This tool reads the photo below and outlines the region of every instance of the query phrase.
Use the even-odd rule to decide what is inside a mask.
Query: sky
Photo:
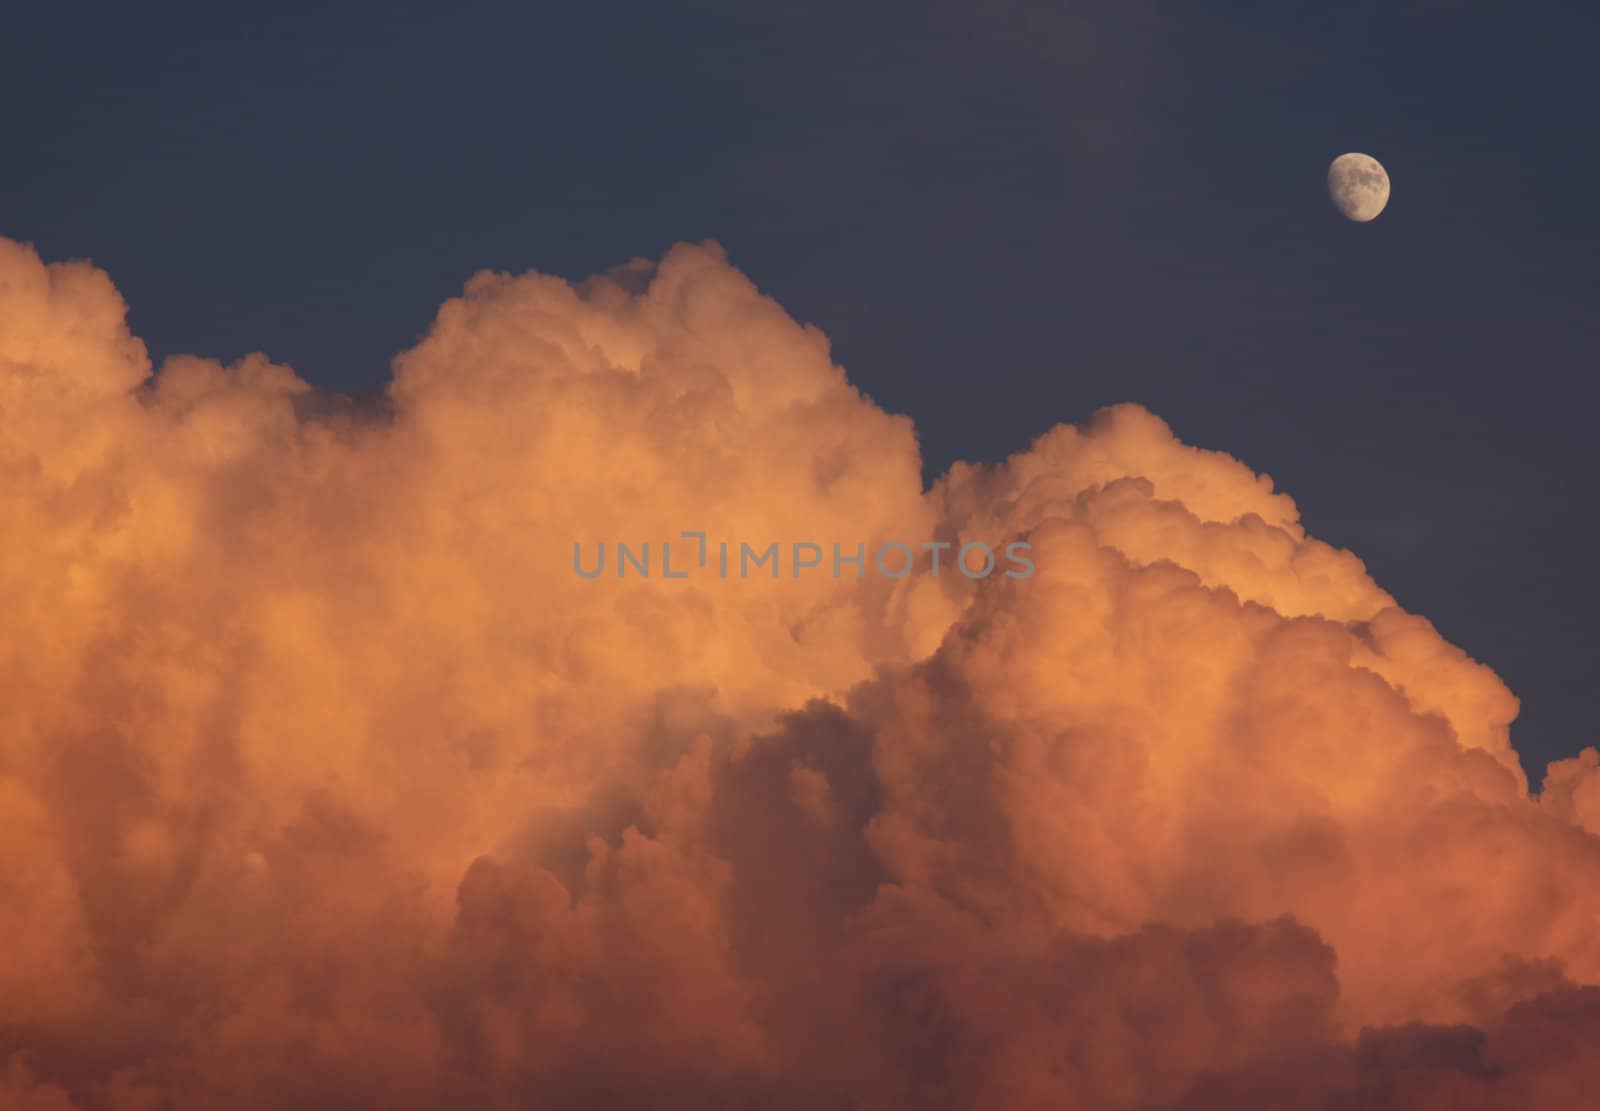
[[[1592,16],[1484,3],[1211,6],[1084,2],[764,5],[704,3],[400,10],[35,8],[0,34],[0,931],[0,1107],[50,1111],[324,1108],[1140,1111],[1507,1111],[1584,1105],[1600,1082],[1600,750],[1596,744],[1593,383]],[[1370,224],[1343,220],[1327,198],[1326,165],[1346,150],[1380,158],[1395,192]],[[771,544],[771,573],[718,575],[684,543],[687,528],[734,549]],[[1006,553],[993,574],[897,556],[937,545]],[[628,572],[620,544],[656,557]]]
[[[207,6],[81,12],[43,5],[11,18],[3,77],[9,171],[0,180],[0,232],[111,270],[151,351],[236,358],[258,348],[328,389],[376,389],[439,303],[480,267],[582,276],[683,241],[717,240],[762,288],[831,338],[836,358],[872,398],[916,420],[930,478],[958,459],[997,461],[1052,425],[1125,400],[1150,406],[1192,442],[1230,450],[1296,494],[1317,533],[1358,553],[1393,593],[1507,678],[1524,703],[1516,738],[1537,764],[1596,740],[1600,594],[1590,567],[1599,536],[1583,490],[1600,463],[1592,422],[1599,153],[1589,139],[1591,13],[1570,5],[1532,19],[1510,3],[1251,4],[1213,13],[1173,5],[1001,3],[580,5],[420,10],[389,16],[273,5],[240,16]],[[1347,149],[1372,153],[1390,170],[1394,196],[1379,222],[1355,227],[1326,203],[1324,168]]]

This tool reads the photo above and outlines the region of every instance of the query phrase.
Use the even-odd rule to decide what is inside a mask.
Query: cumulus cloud
[[[1600,1051],[1600,780],[1594,750],[1555,764],[1533,796],[1508,738],[1518,702],[1497,677],[1374,584],[1358,558],[1307,536],[1291,499],[1238,460],[1183,444],[1156,415],[1130,404],[1054,429],[1002,465],[958,465],[925,491],[913,427],[852,388],[817,329],[798,325],[707,243],[573,285],[542,275],[479,274],[396,366],[381,406],[352,405],[259,354],[230,365],[184,356],[153,370],[106,275],[0,239],[0,1102],[16,1108],[419,1107],[1091,1108],[1564,1106],[1563,1093],[1593,1090]],[[583,579],[572,570],[573,543],[659,543],[688,529],[751,543],[1031,543],[1032,577],[909,574]]]

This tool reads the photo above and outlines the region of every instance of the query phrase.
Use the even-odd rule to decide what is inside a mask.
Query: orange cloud
[[[1498,678],[1375,585],[1358,559],[1306,535],[1292,500],[1236,459],[1182,444],[1154,414],[1124,405],[1050,432],[1000,466],[958,465],[925,491],[913,427],[851,388],[817,329],[798,325],[707,244],[573,285],[541,275],[479,274],[396,366],[381,406],[321,392],[260,354],[230,366],[188,356],[151,368],[107,276],[0,239],[0,1003],[0,1106],[26,1108],[516,1107],[1013,1108],[1576,1106],[1600,1059],[1600,787],[1594,750],[1553,765],[1533,796],[1508,738],[1518,703]],[[582,579],[570,564],[573,542],[656,542],[688,530],[755,543],[1031,543],[1032,577],[931,574]]]

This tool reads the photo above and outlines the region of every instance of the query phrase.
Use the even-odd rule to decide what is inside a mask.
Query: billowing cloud
[[[1532,795],[1508,736],[1518,703],[1498,678],[1375,585],[1358,558],[1307,536],[1291,499],[1234,458],[1184,445],[1153,413],[1124,405],[1052,431],[1000,466],[959,465],[924,491],[914,429],[852,389],[817,330],[797,324],[707,244],[572,285],[543,275],[479,274],[406,354],[378,406],[323,393],[260,354],[231,366],[187,356],[152,370],[107,276],[0,240],[0,1107],[126,1111],[165,1107],[1380,1108],[1575,1106],[1600,1061],[1600,774],[1593,749],[1553,767]],[[923,543],[1005,545],[1029,543],[1032,576],[934,574]],[[780,573],[714,574],[718,542],[779,545]],[[873,553],[901,542],[919,557],[903,578],[872,568]],[[617,576],[617,543],[653,550],[652,576]],[[865,573],[833,573],[833,544],[867,552]],[[573,546],[613,556],[599,578],[575,573]],[[796,545],[817,545],[821,567],[796,573]],[[687,578],[664,578],[661,544],[668,541]]]

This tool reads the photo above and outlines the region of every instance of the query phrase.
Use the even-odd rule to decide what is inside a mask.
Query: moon
[[[1363,223],[1371,221],[1384,210],[1390,195],[1390,180],[1384,168],[1377,160],[1366,154],[1352,152],[1340,155],[1330,164],[1327,175],[1329,195],[1338,211],[1350,220]]]

